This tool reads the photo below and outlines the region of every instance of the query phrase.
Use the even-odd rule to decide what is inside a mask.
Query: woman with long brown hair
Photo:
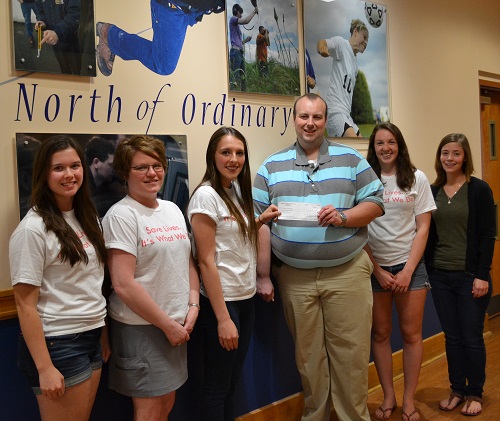
[[[230,127],[221,127],[211,136],[206,153],[206,172],[201,182],[193,193],[188,208],[202,280],[200,303],[203,308],[196,329],[203,336],[204,350],[204,374],[202,384],[202,397],[201,412],[203,420],[234,420],[233,405],[233,396],[249,345],[254,323],[254,296],[256,292],[256,266],[258,229],[264,224],[279,216],[278,207],[272,204],[258,218],[254,218],[251,178],[247,142],[240,132]]]
[[[403,357],[404,389],[402,407],[402,421],[418,421],[420,416],[414,404],[414,400],[423,354],[422,325],[425,304],[429,282],[423,259],[423,255],[427,240],[431,218],[431,211],[435,209],[429,183],[424,173],[416,168],[411,162],[407,146],[400,129],[389,121],[375,126],[369,140],[367,159],[384,185],[384,197],[385,215],[374,220],[368,226],[368,244],[366,248],[374,266],[372,277],[373,300],[372,353],[377,371],[384,394],[384,400],[374,414],[375,418],[381,420],[389,419],[396,407],[396,399],[393,382],[393,369],[391,343],[393,301],[396,306],[403,343]]]
[[[9,245],[10,266],[14,293],[22,334],[19,340],[19,366],[26,376],[37,398],[42,420],[89,420],[100,378],[102,363],[109,355],[109,348],[101,349],[100,338],[106,315],[106,302],[101,292],[106,252],[97,212],[90,198],[83,150],[70,136],[58,135],[43,142],[35,158],[33,172],[32,206],[11,237]]]

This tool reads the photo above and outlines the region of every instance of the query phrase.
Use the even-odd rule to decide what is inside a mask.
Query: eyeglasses
[[[160,173],[164,172],[164,168],[162,164],[154,164],[152,165],[142,165],[131,167],[131,168],[139,173],[144,174],[148,172],[151,167],[156,173]]]

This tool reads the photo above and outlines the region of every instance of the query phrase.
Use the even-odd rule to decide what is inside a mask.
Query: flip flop
[[[447,402],[446,406],[441,406],[443,405],[439,404],[439,409],[443,411],[451,411],[457,408],[461,403],[465,402],[465,397],[455,392],[451,392]],[[452,402],[454,398],[458,398],[459,399],[456,404],[452,407],[449,407],[450,403]]]
[[[478,397],[472,396],[467,396],[466,402],[463,409],[461,410],[461,414],[465,416],[477,416],[481,414],[482,412],[482,399]],[[481,408],[478,412],[472,413],[467,412],[471,403],[473,401],[481,404]]]
[[[411,417],[415,415],[416,413],[418,416],[418,420],[420,419],[420,415],[418,414],[418,410],[416,409],[409,414],[405,413],[407,412],[402,411],[402,420],[405,421],[411,421]]]
[[[378,410],[380,410],[383,414],[383,416],[382,417],[378,417],[375,411],[374,417],[378,420],[388,420],[392,415],[397,406],[397,404],[394,404],[394,406],[389,408],[384,408],[381,406],[379,406]],[[386,413],[389,412],[389,413],[387,416]]]

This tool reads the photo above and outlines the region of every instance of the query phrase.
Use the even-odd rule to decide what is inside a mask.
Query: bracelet
[[[188,307],[197,307],[199,311],[200,309],[201,311],[201,308],[199,304],[197,303],[190,303],[189,302]]]

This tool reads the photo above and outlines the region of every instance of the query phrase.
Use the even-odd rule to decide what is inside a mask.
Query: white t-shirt
[[[206,214],[216,223],[216,239],[215,261],[219,274],[223,293],[225,301],[234,301],[248,299],[255,295],[256,289],[256,256],[250,243],[241,235],[237,222],[231,215],[225,203],[212,187],[208,185],[203,185],[197,189],[191,198],[188,208],[188,215],[190,222],[194,214]],[[238,184],[233,183],[232,195],[239,194]],[[202,280],[201,293],[207,297]],[[232,201],[237,204],[236,198]],[[245,214],[244,219],[248,221]]]
[[[352,100],[356,78],[358,72],[357,61],[349,41],[339,36],[335,36],[326,40],[329,53],[333,60],[328,88],[325,97],[329,113],[341,113],[345,115],[351,115]]]
[[[417,169],[415,175],[416,179],[413,187],[407,192],[401,191],[396,182],[396,175],[386,177],[382,175],[381,180],[384,185],[384,200],[385,214],[372,221],[368,226],[368,243],[375,259],[380,266],[391,266],[407,262],[416,233],[416,216],[436,209],[429,183],[424,173]]]
[[[104,274],[103,266],[99,262],[94,247],[88,240],[74,215],[74,211],[63,212],[64,219],[81,239],[89,260],[88,264],[81,262],[71,267],[69,261],[62,262],[60,258],[61,247],[58,239],[53,231],[47,232],[43,220],[34,210],[30,209],[10,238],[9,248],[10,268],[13,286],[19,283],[34,285],[40,288],[37,309],[41,319],[45,336],[57,336],[88,331],[103,326],[106,313],[106,301],[102,294],[102,286]]]
[[[126,196],[110,208],[103,219],[103,228],[106,248],[121,250],[136,256],[135,281],[142,285],[161,309],[177,322],[184,323],[188,306],[190,286],[189,281],[189,261],[191,250],[191,245],[185,221],[180,209],[174,203],[158,199],[158,207],[154,209],[146,207],[130,197]],[[112,291],[109,303],[109,313],[112,318],[122,323],[133,325],[149,325],[149,323],[134,312],[122,301],[115,291]]]

